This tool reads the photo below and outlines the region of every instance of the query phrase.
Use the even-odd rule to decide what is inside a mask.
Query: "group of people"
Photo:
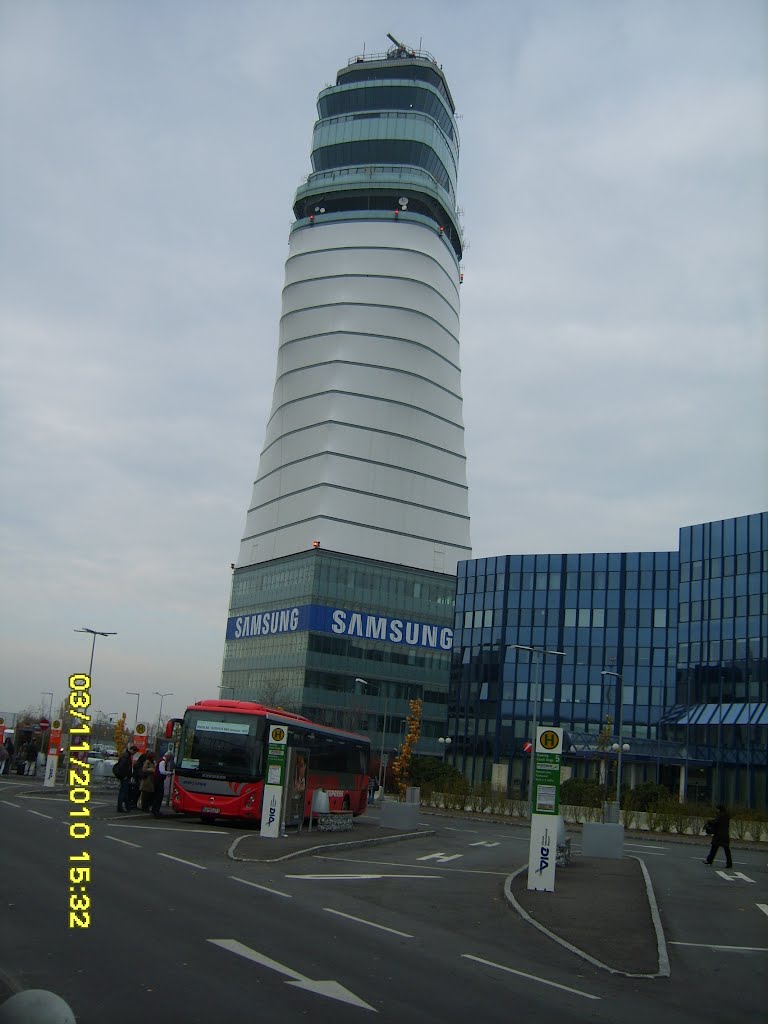
[[[19,767],[19,773],[27,775],[36,775],[39,749],[37,743],[31,739],[22,747],[23,757],[23,771]],[[0,746],[0,775],[10,773],[14,763],[15,747],[12,739],[9,735]]]
[[[126,813],[139,808],[143,811],[150,812],[157,818],[161,817],[161,808],[165,792],[166,779],[173,773],[173,754],[169,749],[159,760],[153,752],[142,753],[133,759],[138,752],[136,745],[131,745],[121,755],[114,770],[120,782],[117,800],[117,812]]]

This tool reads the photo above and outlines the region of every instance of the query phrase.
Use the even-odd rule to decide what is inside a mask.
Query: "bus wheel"
[[[350,803],[349,796],[345,795],[342,805],[342,811],[349,811],[350,807]]]

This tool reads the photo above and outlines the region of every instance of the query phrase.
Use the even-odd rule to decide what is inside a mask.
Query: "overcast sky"
[[[432,52],[445,69],[461,118],[459,197],[467,240],[461,328],[465,425],[474,554],[674,549],[679,526],[768,508],[766,308],[766,5],[760,0],[552,0],[262,3],[255,0],[0,0],[0,235],[2,646],[0,713],[65,695],[68,674],[87,669],[91,647],[81,625],[119,634],[97,642],[93,678],[95,709],[135,714],[134,690],[141,693],[141,718],[156,718],[162,693],[167,714],[218,691],[231,577],[271,403],[284,266],[294,190],[307,172],[316,96],[352,55],[386,50],[388,33]]]

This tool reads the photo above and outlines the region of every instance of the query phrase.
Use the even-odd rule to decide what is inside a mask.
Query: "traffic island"
[[[527,865],[508,877],[504,896],[522,917],[552,939],[594,965],[611,972],[636,977],[668,977],[670,972],[666,944],[650,879],[641,861],[634,857],[613,860],[581,857],[573,857],[568,867],[557,873],[555,892],[534,891],[527,888]]]

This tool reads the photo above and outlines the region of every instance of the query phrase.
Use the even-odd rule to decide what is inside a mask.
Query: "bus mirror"
[[[166,723],[165,732],[165,739],[172,739],[175,725],[182,723],[182,719],[177,718],[171,719]]]

